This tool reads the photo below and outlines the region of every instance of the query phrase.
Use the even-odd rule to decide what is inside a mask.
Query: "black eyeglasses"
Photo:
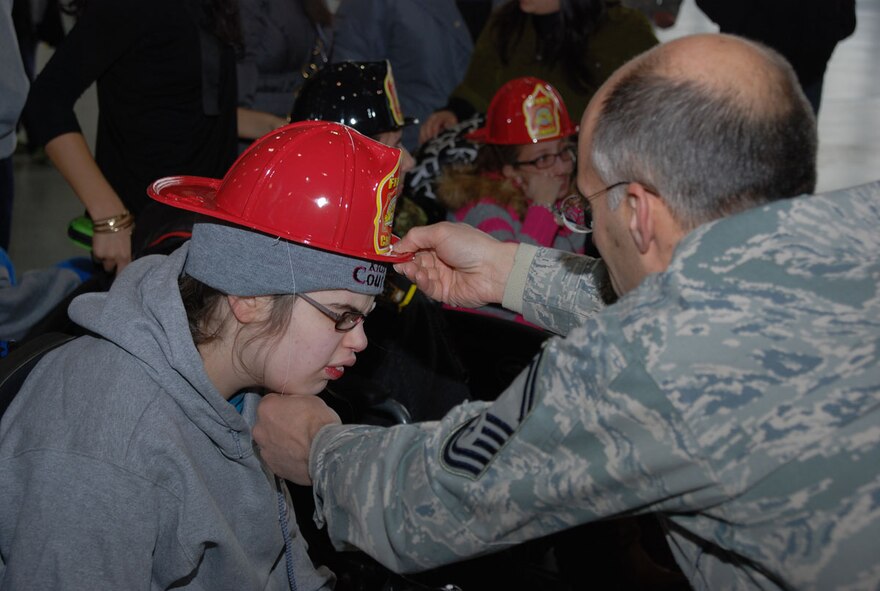
[[[296,296],[301,298],[330,319],[334,321],[336,330],[340,332],[347,332],[352,330],[359,324],[365,320],[366,314],[350,311],[339,313],[332,310],[314,300],[310,297],[301,293]]]
[[[630,181],[621,181],[606,187],[599,191],[587,196],[583,196],[579,192],[566,197],[557,204],[557,213],[566,227],[573,232],[586,234],[593,232],[593,223],[591,201],[597,197],[607,192],[616,188],[630,183]]]
[[[533,166],[539,169],[548,169],[555,165],[558,158],[565,162],[572,162],[575,158],[575,149],[569,146],[557,153],[546,154],[532,160],[526,161],[514,161],[511,165],[515,167],[528,166]]]

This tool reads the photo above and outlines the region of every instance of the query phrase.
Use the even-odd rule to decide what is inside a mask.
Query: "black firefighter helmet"
[[[373,136],[383,132],[394,131],[419,121],[412,118],[405,118],[401,110],[390,63],[386,60],[371,62],[342,62],[329,64],[306,81],[296,97],[291,114],[291,121],[310,120],[320,120],[338,122],[353,128],[366,136]]]

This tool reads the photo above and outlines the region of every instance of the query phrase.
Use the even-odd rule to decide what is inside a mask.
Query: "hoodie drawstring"
[[[292,545],[292,541],[290,533],[288,515],[288,510],[283,489],[283,484],[279,477],[275,476],[276,486],[276,492],[278,503],[279,519],[284,540],[286,568],[291,591],[297,591],[297,586],[294,574]]]

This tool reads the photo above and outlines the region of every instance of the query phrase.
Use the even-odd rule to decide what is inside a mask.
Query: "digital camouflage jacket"
[[[550,339],[533,362],[494,403],[465,403],[437,422],[391,427],[334,426],[324,428],[313,443],[311,465],[318,514],[336,544],[360,547],[395,570],[414,571],[489,552],[579,524],[626,513],[656,512],[666,525],[672,550],[694,589],[877,589],[880,583],[877,543],[880,533],[880,182],[836,193],[781,201],[700,227],[681,241],[667,271],[647,277],[639,287],[598,313],[587,260],[545,249],[532,249],[520,305],[526,318],[568,336]]]

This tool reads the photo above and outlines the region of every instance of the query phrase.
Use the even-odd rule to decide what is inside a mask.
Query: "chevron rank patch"
[[[524,386],[519,396],[509,396],[495,404],[483,414],[472,418],[463,424],[451,434],[444,444],[441,451],[441,460],[445,468],[449,471],[471,479],[478,479],[485,471],[533,408],[536,373],[543,355],[543,350],[530,364]]]

